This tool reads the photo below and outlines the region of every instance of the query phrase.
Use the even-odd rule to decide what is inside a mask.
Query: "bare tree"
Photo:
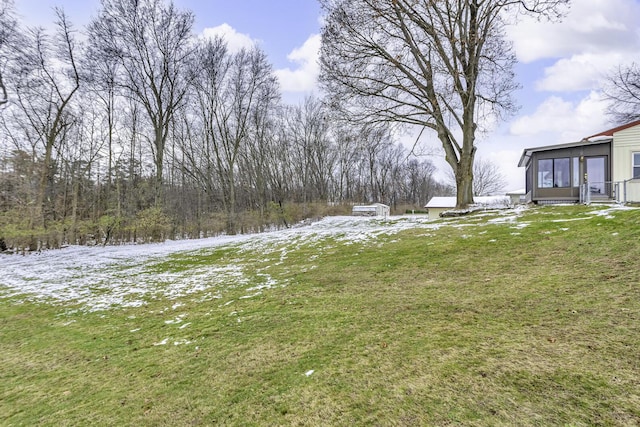
[[[54,179],[56,166],[54,155],[61,145],[75,119],[73,115],[71,102],[80,87],[81,82],[77,61],[78,48],[75,41],[73,28],[62,9],[56,9],[57,21],[57,30],[54,37],[49,36],[42,28],[32,29],[21,41],[13,46],[12,51],[13,84],[16,95],[16,105],[12,112],[13,127],[23,132],[26,138],[33,144],[41,144],[44,149],[38,195],[35,204],[34,221],[44,228],[53,216]],[[37,148],[33,145],[34,153]]]
[[[6,104],[8,101],[8,94],[5,86],[3,80],[2,74],[2,70],[0,70],[0,106]]]
[[[490,160],[478,157],[477,157],[474,163],[473,170],[474,179],[473,186],[473,190],[474,196],[484,196],[495,195],[504,191],[507,183],[504,175],[500,170],[499,166]],[[448,178],[451,183],[455,184],[455,176],[451,172]]]
[[[155,182],[155,206],[160,206],[162,200],[163,172],[165,148],[172,121],[177,109],[181,106],[187,93],[188,85],[184,68],[192,51],[190,40],[194,17],[191,12],[177,10],[171,2],[167,4],[162,0],[102,0],[102,12],[89,24],[88,31],[94,52],[100,52],[104,61],[114,61],[121,67],[117,82],[124,91],[124,95],[132,98],[142,106],[153,129],[153,134],[150,139],[156,171]]]
[[[256,117],[264,114],[278,102],[279,96],[277,81],[265,53],[256,47],[249,50],[244,49],[234,54],[229,53],[225,42],[219,39],[205,41],[198,51],[196,57],[196,64],[193,69],[194,77],[192,82],[201,122],[202,144],[195,153],[184,153],[193,167],[193,173],[203,182],[209,191],[214,190],[212,171],[218,179],[222,192],[222,200],[227,216],[227,232],[236,233],[237,199],[237,178],[239,162],[249,143],[252,136],[252,120],[261,120]]]
[[[473,201],[473,164],[476,151],[475,134],[485,114],[500,118],[514,109],[511,94],[516,87],[513,77],[514,54],[504,32],[505,20],[519,13],[554,15],[567,0],[319,0],[328,16],[322,34],[321,63],[321,82],[332,98],[332,107],[343,106],[353,119],[371,122],[393,122],[418,126],[435,131],[446,153],[446,159],[456,177],[457,205],[462,208]]]
[[[275,201],[279,207],[281,215],[283,212],[283,206],[284,202],[293,200],[294,189],[301,174],[299,166],[294,164],[293,158],[294,144],[291,139],[287,128],[286,109],[281,107],[278,111],[279,115],[276,119],[273,140],[267,150],[267,154],[269,161],[268,166],[268,181],[271,192]]]
[[[614,72],[609,75],[608,81],[604,89],[605,96],[610,102],[607,112],[612,117],[614,121],[621,124],[635,121],[640,119],[640,64],[634,62],[627,66],[620,66]]]
[[[388,153],[395,147],[389,129],[383,126],[376,126],[362,128],[360,137],[366,142],[363,145],[363,165],[365,188],[366,201],[374,202],[389,203],[386,199],[385,176],[386,168],[384,164],[384,159],[388,157]]]
[[[78,109],[83,112],[78,114],[73,126],[69,130],[57,148],[59,155],[59,170],[58,187],[63,186],[64,197],[61,197],[59,219],[70,219],[66,233],[70,243],[78,243],[78,225],[81,218],[90,218],[94,219],[103,213],[102,208],[96,201],[100,192],[99,182],[93,185],[99,172],[99,157],[105,141],[95,135],[101,132],[102,128],[98,110],[89,99],[79,98],[79,104]]]
[[[5,65],[4,57],[6,57],[6,46],[13,37],[14,33],[16,30],[16,21],[13,15],[13,3],[9,0],[0,0],[0,60],[2,61],[0,64],[0,107],[8,102],[8,93],[3,78],[3,70]]]
[[[408,160],[406,168],[407,179],[406,200],[410,204],[423,207],[434,195],[440,195],[438,184],[434,178],[434,175],[437,169],[435,165],[430,160],[426,159],[419,161],[414,158]]]
[[[504,191],[507,183],[504,175],[501,171],[498,165],[490,160],[481,158],[477,158],[474,164],[474,182],[473,187],[475,196],[482,196],[495,195]]]
[[[329,117],[324,106],[317,98],[308,96],[301,105],[291,106],[287,112],[287,135],[292,143],[292,155],[299,167],[299,174],[301,181],[302,197],[305,202],[317,199],[327,201],[330,181],[335,161],[335,149],[329,137]]]
[[[118,99],[118,85],[119,67],[117,62],[112,60],[105,60],[104,53],[94,45],[87,48],[83,57],[82,68],[83,79],[86,83],[86,87],[89,97],[98,101],[102,108],[104,116],[104,130],[106,134],[107,150],[107,181],[108,185],[107,190],[111,190],[114,153],[114,140],[116,133],[117,116],[116,111],[116,107]]]
[[[334,194],[332,199],[341,201],[353,199],[354,184],[357,180],[357,165],[363,149],[363,142],[360,136],[359,129],[352,126],[348,126],[343,123],[335,123],[332,127],[332,132],[335,143],[334,150],[336,158],[336,170],[333,175],[334,187]]]
[[[269,187],[269,183],[273,180],[273,169],[277,167],[274,154],[276,151],[284,149],[277,145],[277,137],[278,115],[283,111],[280,101],[279,88],[274,80],[271,90],[263,92],[263,99],[258,102],[251,115],[249,129],[249,136],[250,142],[242,154],[242,164],[240,168],[243,172],[244,182],[244,187],[253,190],[244,206],[250,209],[256,206],[262,220],[271,214],[269,201],[275,201],[272,192]],[[277,201],[279,213],[282,213],[282,200]],[[288,226],[286,219],[282,218],[284,225]]]

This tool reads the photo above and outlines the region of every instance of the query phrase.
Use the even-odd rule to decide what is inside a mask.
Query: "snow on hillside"
[[[322,243],[325,247],[327,238],[349,243],[356,242],[375,242],[378,235],[392,235],[408,228],[436,229],[444,224],[456,226],[468,226],[464,219],[430,222],[423,216],[403,216],[386,219],[359,217],[329,217],[314,223],[285,230],[252,235],[228,236],[195,240],[169,241],[159,244],[129,245],[109,247],[94,247],[76,246],[29,255],[0,255],[0,297],[43,301],[81,306],[86,311],[104,310],[115,307],[140,306],[150,299],[160,297],[172,299],[202,291],[205,299],[222,298],[224,290],[230,287],[246,289],[247,298],[259,295],[265,288],[287,285],[275,281],[269,274],[268,267],[260,271],[247,271],[241,262],[218,265],[199,265],[182,272],[178,269],[168,274],[165,269],[154,268],[158,263],[171,262],[171,255],[192,253],[207,254],[226,246],[232,246],[241,250],[255,250],[269,266],[280,263],[301,244]],[[516,223],[522,211],[518,208],[504,211],[490,222]]]
[[[368,241],[381,234],[392,234],[404,229],[417,226],[438,227],[419,217],[388,220],[357,217],[329,217],[315,223],[285,230],[251,235],[227,236],[194,240],[171,241],[155,244],[97,247],[75,246],[33,254],[0,256],[0,297],[18,297],[26,299],[79,304],[86,310],[102,310],[120,306],[142,306],[145,300],[158,296],[174,298],[206,290],[209,298],[220,298],[223,290],[228,286],[245,286],[250,296],[259,294],[263,289],[274,285],[274,281],[265,273],[259,273],[260,282],[250,282],[240,263],[225,265],[207,265],[191,268],[187,272],[161,273],[152,267],[157,263],[169,261],[172,254],[195,252],[202,253],[212,252],[222,247],[231,245],[243,250],[256,250],[265,257],[279,263],[286,257],[287,251],[295,250],[297,244],[309,244],[330,237],[346,242]]]

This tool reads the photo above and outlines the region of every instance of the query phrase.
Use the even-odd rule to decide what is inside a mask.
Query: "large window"
[[[640,178],[640,152],[635,152],[637,153],[633,153],[633,178]]]
[[[553,187],[553,159],[542,159],[538,161],[538,188],[549,188]]]
[[[538,160],[538,187],[541,188],[564,187],[569,187],[571,182],[570,165],[571,163],[569,158],[558,158],[556,159],[542,159]]]

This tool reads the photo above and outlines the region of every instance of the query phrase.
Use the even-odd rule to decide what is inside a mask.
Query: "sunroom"
[[[614,189],[611,182],[612,172],[611,146],[612,138],[607,136],[571,143],[525,149],[518,165],[526,168],[526,200],[532,202],[540,204],[553,203],[570,203],[588,200],[608,200],[612,198]]]

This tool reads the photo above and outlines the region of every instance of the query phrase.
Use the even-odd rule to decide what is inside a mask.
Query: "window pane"
[[[553,185],[553,159],[544,159],[538,161],[538,188],[551,188]]]
[[[554,159],[554,187],[569,187],[570,179],[570,158],[563,158],[559,159]]]
[[[573,163],[572,168],[572,181],[573,179],[572,186],[577,188],[580,184],[579,162],[579,157],[573,157],[572,160]]]
[[[640,178],[640,153],[633,153],[633,178]]]

